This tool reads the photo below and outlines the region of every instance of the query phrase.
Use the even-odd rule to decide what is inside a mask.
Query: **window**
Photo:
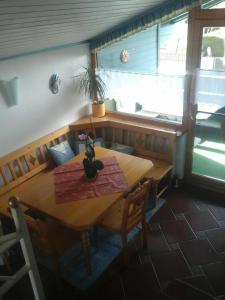
[[[205,9],[220,9],[225,8],[225,1],[223,0],[208,0],[207,2],[202,4],[202,8]]]
[[[174,21],[164,24],[157,25],[132,35],[123,40],[101,50],[97,52],[98,71],[107,85],[107,98],[116,100],[117,110],[123,112],[132,113],[149,117],[154,117],[181,122],[183,114],[183,99],[187,41],[187,19],[174,22]]]
[[[202,48],[200,68],[196,73],[196,98],[195,100],[198,105],[198,110],[206,112],[209,114],[201,113],[197,114],[197,119],[204,119],[208,121],[219,118],[219,124],[223,121],[220,115],[213,115],[214,113],[225,114],[225,45],[225,27],[203,27]],[[213,127],[218,125],[214,122]],[[212,112],[212,116],[210,115]]]

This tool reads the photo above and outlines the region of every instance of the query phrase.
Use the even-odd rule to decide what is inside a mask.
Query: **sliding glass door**
[[[207,14],[208,18],[198,20],[195,24],[196,25],[195,40],[198,39],[197,44],[192,46],[199,49],[194,49],[193,53],[198,57],[193,58],[192,73],[192,81],[190,97],[190,118],[189,122],[190,126],[191,143],[189,143],[189,147],[191,147],[189,161],[189,174],[188,178],[191,183],[200,186],[208,187],[214,190],[225,192],[225,21],[221,20],[216,21],[212,19],[214,11],[211,15]]]

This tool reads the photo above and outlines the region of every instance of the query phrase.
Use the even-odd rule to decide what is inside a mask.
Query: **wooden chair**
[[[1,259],[2,259],[8,273],[11,274],[12,270],[12,269],[7,256],[8,253],[4,253],[0,254]],[[0,238],[4,235],[3,230],[1,219],[0,220]]]
[[[122,248],[126,249],[128,245],[128,233],[137,226],[142,231],[143,237],[143,244],[147,243],[146,242],[146,228],[145,215],[148,196],[149,191],[152,184],[152,179],[147,179],[147,178],[141,182],[137,188],[130,192],[127,196],[123,198],[119,201],[112,207],[110,209],[98,223],[98,225],[103,227],[112,232],[120,235],[122,242]],[[97,234],[97,231],[94,233]],[[137,225],[141,224],[141,226]],[[97,242],[97,235],[96,240]]]
[[[59,259],[62,256],[68,251],[74,247],[80,240],[80,234],[71,229],[65,227],[57,222],[53,220],[48,219],[44,219],[37,217],[31,217],[25,213],[25,219],[28,225],[30,233],[33,246],[39,250],[41,254],[52,257],[53,266],[56,278],[60,288],[61,284],[60,275],[62,270],[60,266]]]

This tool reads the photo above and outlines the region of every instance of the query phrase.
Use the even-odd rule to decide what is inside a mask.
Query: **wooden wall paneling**
[[[105,142],[106,138],[106,127],[103,127],[102,130],[102,137],[104,140]]]
[[[18,177],[14,169],[13,162],[11,162],[13,161],[9,162],[8,166],[14,180],[15,179]]]
[[[112,141],[110,142],[114,143],[116,140],[116,128],[112,127],[111,126],[112,132]]]
[[[164,153],[163,149],[164,143],[164,139],[165,138],[161,137],[159,139],[159,152],[163,154]]]
[[[40,149],[40,151],[42,158],[42,159],[44,163],[47,159],[46,152],[46,147],[45,149],[46,146],[45,145],[41,145],[39,149]]]
[[[174,135],[170,136],[168,136],[168,151],[166,153],[166,159],[168,162],[172,162],[173,160],[174,149],[176,141],[176,136]]]
[[[127,145],[131,145],[129,143],[129,132],[126,130],[124,130],[123,137],[123,143]]]
[[[151,134],[147,134],[146,139],[146,147],[147,149],[145,150],[151,150],[152,149],[153,139]]]
[[[55,143],[58,144],[62,142],[63,140],[63,136],[59,137],[55,139]]]
[[[125,131],[122,127],[120,130],[120,143],[123,144],[125,143]]]
[[[33,170],[39,163],[37,158],[36,155],[35,150],[34,150],[29,153],[25,155],[25,160],[28,166],[29,170]]]
[[[42,145],[46,144],[46,145],[53,139],[69,131],[69,126],[66,126],[37,140],[5,156],[0,158],[0,166],[1,166],[8,163],[8,162],[23,156],[33,150]]]
[[[25,174],[25,172],[21,163],[19,159],[20,158],[16,159],[15,158],[15,162],[18,167],[21,174],[21,176]]]
[[[61,137],[64,138],[69,131],[69,125],[62,128],[25,146],[5,156],[0,158],[0,175],[4,184],[1,188],[0,193],[1,194],[8,191],[13,188],[35,175],[47,168],[51,165],[51,161],[48,154],[48,148],[51,144],[55,144],[59,141]],[[7,169],[7,172],[3,169]]]
[[[3,179],[5,185],[6,185],[10,182],[5,173],[3,167],[0,167],[0,173]]]
[[[35,152],[37,159],[39,164],[43,163],[45,161],[42,155],[42,153],[40,147],[38,147]]]
[[[78,141],[79,140],[78,135],[78,130],[74,131],[75,142],[76,141]]]
[[[69,140],[69,136],[68,133],[66,133],[62,135],[63,139],[65,140]]]
[[[139,133],[136,133],[136,138],[135,140],[137,149],[139,150],[137,151],[144,150],[145,144],[145,135],[141,133],[137,132]]]

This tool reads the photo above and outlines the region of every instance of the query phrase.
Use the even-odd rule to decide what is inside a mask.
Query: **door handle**
[[[196,115],[198,110],[198,105],[197,104],[193,104],[191,105],[190,114],[189,115],[191,120],[194,121],[196,119]]]

